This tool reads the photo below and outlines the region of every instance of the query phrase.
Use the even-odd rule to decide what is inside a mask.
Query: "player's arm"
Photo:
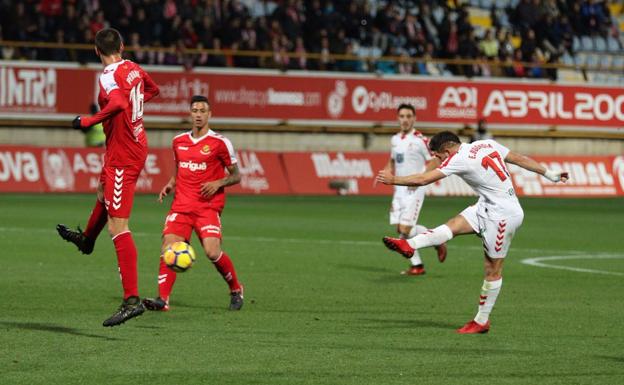
[[[127,108],[129,103],[123,95],[122,91],[118,89],[113,89],[108,96],[108,102],[104,108],[92,116],[79,116],[75,118],[72,124],[75,129],[80,129],[84,127],[89,127],[95,124],[101,123],[103,121],[108,119],[114,115]]]
[[[157,84],[156,84],[148,73],[144,71],[142,71],[142,75],[144,83],[144,102],[147,102],[160,93],[159,88]]]
[[[175,190],[176,182],[177,168],[174,172],[174,174],[169,180],[166,185],[162,188],[159,194],[158,200],[161,204],[162,203],[164,198],[165,197]]]
[[[376,181],[388,185],[418,186],[424,186],[446,177],[447,175],[442,172],[438,169],[427,171],[421,174],[416,174],[405,176],[396,176],[386,170],[381,170],[376,177]]]
[[[391,171],[389,172],[394,173],[394,160],[391,156],[388,160],[388,161],[384,167],[384,170]]]
[[[441,163],[440,159],[436,157],[432,157],[426,164],[425,171],[425,173],[436,169],[441,165]]]
[[[558,182],[561,181],[565,183],[569,178],[568,172],[562,171],[555,171],[548,169],[533,159],[527,156],[511,151],[510,151],[505,158],[506,162],[513,164],[530,171],[537,173],[554,182]]]
[[[201,185],[201,193],[204,197],[208,197],[216,193],[220,188],[230,186],[236,184],[240,182],[241,178],[238,166],[236,163],[226,166],[227,172],[228,170],[228,175],[221,179],[207,182]]]

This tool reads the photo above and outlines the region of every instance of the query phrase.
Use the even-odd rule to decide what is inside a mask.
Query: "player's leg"
[[[502,276],[503,263],[508,251],[515,232],[521,225],[523,218],[521,215],[515,217],[511,217],[506,220],[490,220],[479,218],[479,227],[485,230],[481,231],[484,249],[484,265],[485,275],[480,294],[478,310],[477,314],[473,320],[469,322],[457,331],[462,334],[487,333],[490,327],[489,317],[499,295],[503,283]]]
[[[157,311],[169,311],[169,298],[177,277],[177,273],[168,267],[162,258],[159,258],[158,287],[158,297],[154,298],[144,298],[143,303],[148,310]],[[176,242],[186,241],[190,238],[191,228],[189,225],[188,236],[186,237],[172,233],[163,234],[161,249],[161,256],[170,245]]]
[[[102,181],[99,181],[97,189],[97,199],[88,221],[86,229],[84,231],[78,226],[77,230],[74,230],[63,224],[58,224],[56,228],[61,238],[69,242],[74,243],[83,254],[91,254],[94,248],[95,241],[107,222],[108,216],[104,201],[103,186]]]
[[[108,213],[108,231],[114,243],[124,295],[122,304],[117,312],[103,322],[103,326],[115,326],[143,313],[145,309],[139,298],[138,291],[137,250],[128,223],[132,207],[136,182],[141,171],[138,167],[126,168],[117,168],[109,167],[106,172],[107,178],[104,184],[104,199],[109,202]]]
[[[195,230],[201,240],[206,255],[212,262],[216,269],[220,274],[228,285],[230,292],[230,310],[240,310],[243,304],[243,286],[238,280],[236,271],[232,261],[227,253],[224,252],[221,247],[221,225],[219,213],[213,210],[209,210],[198,217],[195,223]]]
[[[476,216],[476,210],[471,206],[458,215],[450,219],[446,223],[408,240],[397,239],[388,237],[383,238],[384,244],[390,249],[396,251],[405,257],[410,258],[415,250],[422,248],[441,245],[452,239],[455,235],[472,234],[478,232],[478,228],[475,228],[469,219],[470,216]]]
[[[184,241],[189,242],[192,234],[194,222],[192,216],[182,213],[177,213],[170,211],[166,217],[162,233],[161,256],[167,248],[172,244],[179,241]],[[159,261],[158,286],[159,297],[155,298],[146,298],[142,301],[148,310],[165,311],[169,310],[169,298],[178,274],[165,264],[164,260],[160,256]]]
[[[409,191],[406,195],[403,196],[402,201],[401,213],[398,227],[401,239],[408,239],[413,228],[420,228],[416,224],[419,213],[422,206],[422,194],[417,194],[418,191]],[[410,259],[410,265],[408,269],[402,272],[402,274],[409,275],[421,275],[425,274],[424,265],[418,251],[415,249]]]
[[[489,316],[499,295],[502,285],[502,271],[504,258],[493,258],[484,252],[485,277],[480,293],[478,311],[474,319],[470,321],[461,328],[456,331],[461,334],[476,334],[487,333],[490,328]]]

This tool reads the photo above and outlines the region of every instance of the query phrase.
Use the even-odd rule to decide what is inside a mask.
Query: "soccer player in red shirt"
[[[117,30],[110,28],[99,30],[95,38],[95,51],[104,66],[104,70],[100,76],[98,102],[101,110],[92,116],[77,116],[72,123],[75,129],[81,129],[102,122],[106,136],[106,149],[103,166],[97,190],[97,200],[85,230],[72,230],[61,224],[57,225],[57,231],[62,238],[75,244],[83,254],[90,254],[93,250],[95,241],[104,226],[108,224],[108,230],[115,246],[124,295],[122,304],[114,314],[103,322],[103,326],[115,326],[142,314],[145,310],[138,295],[137,272],[137,251],[128,224],[132,206],[136,182],[144,166],[147,155],[147,140],[143,123],[143,104],[159,94],[159,88],[145,71],[135,63],[122,59],[123,44],[121,36]]]
[[[174,242],[183,241],[189,242],[193,229],[199,238],[206,254],[229,286],[230,294],[230,310],[240,310],[243,304],[243,286],[239,283],[235,269],[230,258],[221,248],[221,225],[220,216],[225,204],[225,187],[240,183],[240,174],[232,144],[227,138],[212,131],[208,125],[211,114],[210,106],[207,98],[203,96],[192,96],[191,105],[192,130],[176,136],[172,144],[176,166],[175,174],[163,188],[159,195],[159,201],[175,190],[174,200],[165,221],[163,232],[162,252]],[[176,273],[165,265],[161,257],[158,279],[159,297],[153,299],[147,298],[142,301],[148,310],[169,311],[169,297],[176,279]]]

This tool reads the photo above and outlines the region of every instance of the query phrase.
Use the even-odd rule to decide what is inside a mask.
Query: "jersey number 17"
[[[505,181],[509,175],[508,171],[506,169],[505,164],[500,155],[496,150],[488,155],[483,157],[481,164],[483,168],[487,170],[489,168],[493,170],[497,175],[501,181]]]

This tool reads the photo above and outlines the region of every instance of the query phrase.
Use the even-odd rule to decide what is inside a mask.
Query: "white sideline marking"
[[[329,245],[333,244],[342,245],[367,246],[375,246],[382,245],[381,237],[377,240],[373,241],[365,240],[340,240],[318,239],[294,238],[261,237],[247,236],[233,236],[227,235],[223,237],[225,241],[231,240],[240,241],[242,240],[255,242],[284,243],[289,243],[296,244],[300,243],[307,244],[325,244]],[[541,254],[546,253],[569,253],[569,255],[577,254],[581,257],[586,258],[587,251],[579,250],[565,250],[547,249],[525,248],[514,248],[513,245],[510,251]],[[14,227],[0,227],[0,238],[3,232],[15,232],[56,233],[55,229]],[[452,243],[447,246],[452,249],[469,250],[475,250],[479,251],[483,250],[482,245],[466,246],[453,245]],[[160,232],[149,233],[143,232],[134,232],[133,230],[132,235],[136,237],[151,237],[160,238]]]
[[[597,274],[624,276],[624,273],[582,268],[542,263],[542,261],[572,260],[602,259],[624,259],[624,255],[616,254],[600,254],[596,255],[570,255],[548,256],[533,258],[529,258],[521,260],[521,263],[528,265],[539,267],[557,269],[579,272]]]

